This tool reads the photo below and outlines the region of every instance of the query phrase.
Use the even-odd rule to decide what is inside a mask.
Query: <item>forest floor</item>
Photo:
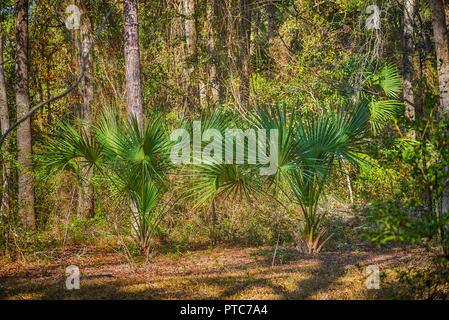
[[[273,267],[273,247],[228,247],[224,246],[169,250],[155,254],[145,266],[140,262],[131,265],[120,253],[109,252],[93,247],[72,247],[66,250],[63,261],[58,258],[38,259],[34,261],[14,262],[0,258],[0,299],[380,299],[394,297],[396,272],[393,270],[427,265],[430,255],[425,249],[413,247],[393,247],[377,249],[362,244],[354,251],[329,251],[313,256],[300,254],[292,248],[279,248]],[[66,285],[65,267],[69,265],[77,265],[81,273],[80,290],[66,290]],[[366,268],[369,264],[379,266],[381,283],[379,290],[366,288]],[[53,251],[54,257],[62,256],[60,252]]]

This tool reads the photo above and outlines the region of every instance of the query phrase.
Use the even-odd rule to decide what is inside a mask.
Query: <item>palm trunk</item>
[[[3,38],[3,32],[1,24],[0,26],[0,124],[1,132],[3,135],[10,125],[9,119],[7,99],[6,84],[4,73]],[[1,188],[0,209],[0,213],[6,214],[9,210],[9,177],[10,173],[9,162],[9,153],[8,148],[6,145],[5,148],[2,152],[2,173]]]
[[[403,57],[402,61],[403,69],[403,96],[406,101],[405,104],[405,113],[406,117],[410,120],[414,120],[415,118],[414,100],[413,83],[413,56],[414,52],[413,43],[413,17],[415,4],[415,0],[404,0],[403,25]],[[414,136],[413,132],[411,136]],[[407,102],[408,100],[411,104]]]
[[[17,135],[18,159],[19,166],[18,173],[18,185],[19,219],[23,225],[29,228],[35,227],[34,196],[34,192],[31,155],[32,149],[31,122],[30,117],[18,126]],[[17,111],[17,119],[22,118],[29,109],[28,66],[28,0],[15,0],[16,45],[15,78],[15,87]]]
[[[216,229],[217,223],[217,219],[215,203],[215,199],[212,199],[211,208],[211,217],[212,227],[211,238],[212,244],[215,244],[217,242]]]
[[[349,197],[352,205],[354,204],[353,193],[351,182],[349,174],[349,171],[345,164],[345,163],[342,157],[342,162],[346,178],[347,182],[347,185],[349,193]]]
[[[141,74],[140,57],[139,36],[138,9],[137,0],[124,0],[124,44],[125,66],[126,89],[127,99],[127,112],[129,117],[135,116],[138,122],[142,124],[143,118],[143,106],[142,97]]]
[[[94,94],[93,81],[93,72],[92,59],[88,54],[89,48],[92,42],[92,28],[90,19],[87,12],[86,0],[78,0],[77,3],[80,9],[81,18],[80,25],[80,32],[82,44],[82,54],[87,57],[85,61],[85,73],[79,87],[82,99],[80,111],[80,118],[88,123],[92,123],[92,107]],[[89,182],[92,175],[87,166],[80,164],[80,174],[87,179],[81,181],[81,186],[78,198],[78,202],[77,215],[83,217],[94,217],[94,191]]]

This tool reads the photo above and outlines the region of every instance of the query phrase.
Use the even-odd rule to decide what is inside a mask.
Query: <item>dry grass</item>
[[[394,277],[394,269],[425,265],[430,255],[422,249],[407,247],[401,247],[382,249],[363,248],[356,252],[325,252],[316,256],[301,255],[290,249],[285,249],[280,252],[275,266],[271,268],[272,252],[270,247],[253,248],[219,247],[212,249],[201,249],[161,253],[153,257],[149,265],[144,266],[139,262],[134,270],[117,254],[96,251],[92,246],[82,255],[79,248],[72,248],[62,264],[58,261],[21,263],[0,260],[0,298],[5,299],[379,299],[395,297],[395,289],[392,285]],[[88,280],[81,278],[81,290],[66,290],[64,268],[72,264],[79,266],[82,276],[101,275],[112,275],[113,277]],[[367,290],[365,284],[367,275],[365,271],[367,266],[373,264],[378,265],[382,274],[380,290]]]

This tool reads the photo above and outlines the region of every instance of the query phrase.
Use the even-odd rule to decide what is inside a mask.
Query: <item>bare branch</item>
[[[86,67],[86,60],[93,48],[95,42],[116,5],[118,1],[115,1],[111,8],[109,10],[105,18],[102,23],[99,27],[92,42],[86,55],[82,55],[82,45],[80,41],[76,39],[80,52],[82,63],[82,67],[80,75],[76,81],[76,82],[69,86],[65,91],[46,100],[41,102],[35,106],[30,109],[23,117],[18,120],[11,126],[7,129],[0,139],[0,147],[2,146],[4,141],[10,132],[27,119],[37,110],[49,103],[65,96],[75,89],[79,84],[84,76]]]

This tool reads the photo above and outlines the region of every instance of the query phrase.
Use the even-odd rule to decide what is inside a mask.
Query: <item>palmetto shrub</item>
[[[212,241],[216,241],[217,237],[216,233],[217,217],[215,202],[217,198],[244,199],[246,200],[256,195],[260,189],[260,182],[257,174],[258,168],[254,165],[227,163],[223,161],[215,163],[204,163],[190,165],[187,170],[188,184],[185,188],[185,195],[194,202],[194,208],[198,208],[201,205],[208,205],[210,209],[211,230],[211,235]],[[216,109],[203,111],[200,118],[201,122],[201,134],[203,135],[206,130],[213,129],[219,132],[223,138],[221,148],[221,152],[223,160],[226,152],[226,131],[228,129],[243,128],[248,127],[248,123],[238,118],[234,113],[227,113]],[[206,141],[202,141],[201,150],[210,142]],[[245,163],[247,159],[247,151],[245,148]],[[187,126],[189,131],[193,128]]]
[[[167,182],[166,175],[171,166],[169,161],[170,149],[170,141],[163,127],[163,121],[159,116],[149,120],[144,120],[143,124],[139,124],[135,118],[124,120],[120,119],[115,112],[109,110],[102,114],[97,125],[79,123],[79,130],[69,123],[60,123],[57,129],[58,134],[49,141],[40,156],[40,165],[44,166],[49,174],[66,170],[78,173],[78,168],[80,164],[87,166],[102,183],[106,184],[112,192],[112,199],[126,204],[132,220],[134,240],[143,254],[149,253],[152,238],[165,211],[161,203],[162,198],[167,188]]]
[[[350,104],[338,104],[332,107],[330,111],[324,111],[306,118],[299,118],[294,111],[287,112],[286,108],[274,107],[262,108],[255,112],[253,119],[253,126],[268,129],[278,129],[279,134],[278,147],[278,169],[275,175],[266,177],[268,184],[274,187],[274,194],[280,204],[289,199],[295,199],[300,210],[291,212],[297,223],[297,250],[306,253],[318,253],[329,239],[331,235],[326,235],[325,222],[326,216],[318,212],[318,203],[324,192],[327,180],[340,162],[345,160],[357,166],[359,160],[358,156],[365,141],[369,126],[369,108],[365,102],[358,105]]]
[[[231,199],[240,198],[256,200],[260,197],[268,196],[291,213],[297,222],[297,249],[303,252],[318,253],[329,238],[325,226],[326,217],[318,211],[318,204],[324,192],[327,180],[342,160],[357,164],[368,126],[368,106],[363,103],[359,105],[338,105],[329,111],[324,111],[306,118],[299,118],[295,113],[279,106],[260,107],[245,119],[239,119],[236,115],[222,112],[218,109],[203,112],[201,116],[201,130],[214,129],[226,137],[225,130],[232,128],[266,130],[266,140],[270,141],[271,130],[276,129],[278,133],[277,145],[268,145],[267,156],[277,147],[277,170],[274,175],[260,176],[261,164],[248,164],[248,148],[244,148],[244,164],[219,162],[215,163],[195,163],[186,165],[180,172],[187,172],[183,193],[193,200],[194,208],[205,204],[209,205],[212,219],[212,239],[216,238],[215,227],[217,220],[214,201],[219,197]],[[92,170],[96,178],[108,185],[114,199],[126,204],[133,222],[134,238],[142,253],[148,254],[152,239],[166,210],[161,200],[168,187],[167,174],[171,168],[170,155],[172,144],[163,127],[162,119],[156,117],[139,125],[135,119],[122,120],[112,111],[103,113],[97,125],[80,123],[78,130],[72,124],[60,123],[57,135],[50,140],[41,156],[41,164],[51,173],[57,171],[69,170],[77,173],[80,164]],[[282,203],[293,200],[299,209],[293,212]],[[220,148],[224,157],[226,142]],[[202,141],[202,150],[209,142]],[[186,125],[186,129],[192,129],[191,125]]]
[[[387,62],[379,67],[369,67],[364,73],[364,77],[360,83],[351,78],[358,74],[354,69],[358,64],[353,61],[344,69],[343,82],[349,85],[339,93],[344,97],[357,101],[361,101],[367,104],[369,112],[369,123],[372,134],[376,135],[389,123],[398,118],[404,107],[404,103],[399,99],[402,88],[401,78],[397,68],[394,64]],[[353,89],[360,87],[359,91]]]
[[[222,132],[227,128],[238,126],[245,128],[265,129],[269,142],[271,129],[275,129],[278,133],[277,146],[271,146],[267,149],[277,147],[278,154],[276,174],[261,177],[258,169],[263,165],[231,164],[199,164],[191,166],[191,186],[188,190],[189,195],[196,199],[196,204],[210,203],[214,215],[214,199],[221,194],[233,198],[244,195],[246,199],[256,195],[268,195],[292,214],[297,222],[297,248],[303,253],[318,253],[329,238],[324,225],[326,217],[318,211],[318,203],[323,194],[327,180],[340,162],[344,160],[356,165],[369,128],[369,107],[365,102],[358,105],[336,105],[331,111],[323,112],[304,119],[299,118],[295,112],[279,106],[261,107],[249,115],[248,121],[241,121],[237,124],[235,118],[225,116],[216,111],[202,115],[202,129],[215,128]],[[293,199],[300,209],[293,212],[283,203]],[[248,151],[245,147],[245,159]]]

